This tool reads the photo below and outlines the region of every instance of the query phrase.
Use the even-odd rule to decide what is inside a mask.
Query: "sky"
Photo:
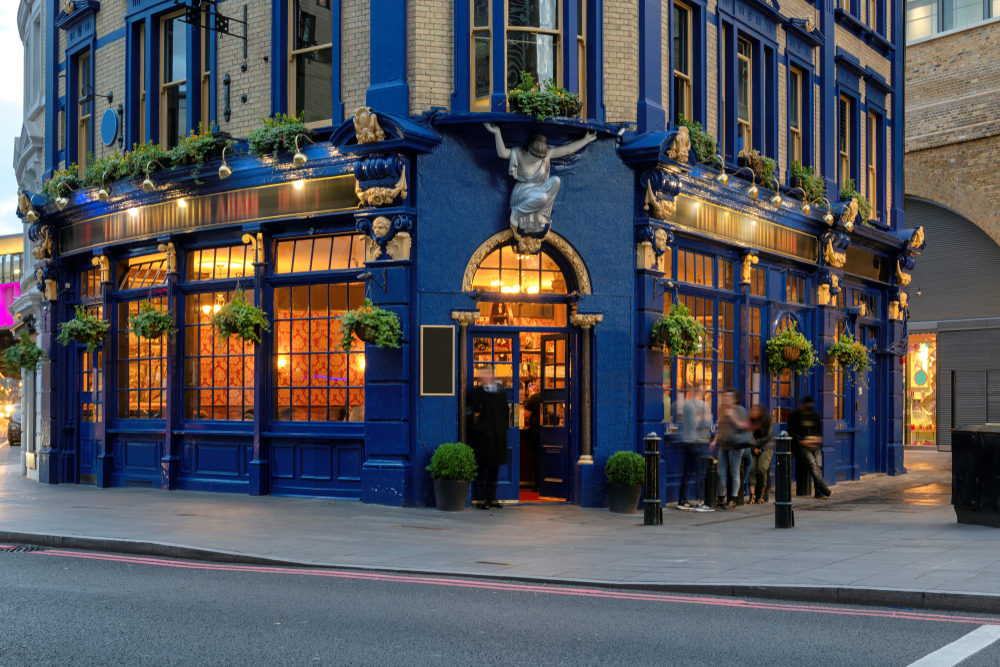
[[[0,235],[23,232],[22,222],[15,214],[17,203],[17,183],[13,166],[14,139],[20,135],[22,119],[23,75],[23,49],[17,27],[18,0],[0,0],[0,61],[3,65],[0,69]]]

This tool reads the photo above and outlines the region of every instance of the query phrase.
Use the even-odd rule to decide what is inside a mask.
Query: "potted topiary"
[[[662,346],[665,354],[676,357],[688,357],[693,356],[700,351],[711,348],[706,339],[706,333],[702,324],[692,316],[686,306],[680,303],[674,303],[666,316],[660,318],[652,327],[652,340]]]
[[[605,470],[608,480],[608,492],[609,508],[611,512],[625,514],[633,514],[637,513],[638,504],[645,478],[645,458],[640,454],[629,451],[620,451],[613,454],[606,463]]]
[[[867,387],[867,376],[865,372],[871,367],[871,358],[868,348],[854,337],[844,333],[836,343],[827,349],[827,361],[831,368],[829,372],[833,374],[836,364],[846,370],[853,370],[858,371],[860,380],[863,385]]]
[[[767,342],[766,351],[768,362],[768,369],[772,377],[778,377],[784,369],[793,369],[799,374],[803,374],[816,363],[813,347],[809,340],[797,330],[797,325],[793,322],[789,327]]]
[[[138,313],[129,317],[129,327],[137,336],[151,340],[159,338],[165,334],[176,332],[173,319],[167,312],[157,309],[150,300],[139,302]]]
[[[352,334],[362,341],[379,347],[400,348],[401,329],[399,319],[395,313],[382,309],[366,298],[361,307],[349,311],[341,317],[341,348],[346,351],[352,349],[353,345]]]
[[[33,342],[25,331],[22,331],[19,342],[5,350],[2,357],[4,373],[9,378],[21,379],[21,369],[26,368],[34,370],[41,359],[45,356],[44,351]]]
[[[477,467],[475,455],[471,447],[462,443],[442,443],[435,451],[427,468],[432,478],[436,506],[439,510],[456,512],[464,510],[471,480],[476,478]]]
[[[246,301],[242,288],[237,288],[231,301],[222,306],[212,317],[212,323],[219,337],[226,338],[237,336],[245,342],[260,343],[260,331],[270,331],[269,321],[265,312]]]
[[[94,352],[106,337],[109,326],[107,322],[80,306],[75,307],[75,318],[60,325],[60,332],[56,340],[63,345],[67,345],[74,341],[86,345],[88,354]]]

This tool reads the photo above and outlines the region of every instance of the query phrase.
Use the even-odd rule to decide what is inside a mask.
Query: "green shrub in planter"
[[[645,458],[640,454],[629,451],[620,451],[613,454],[608,460],[605,467],[608,482],[628,486],[635,486],[642,485],[645,480]]]
[[[705,329],[683,304],[674,303],[667,315],[659,319],[652,327],[652,339],[663,347],[665,355],[669,351],[670,356],[692,357],[700,351],[711,347],[707,341]]]
[[[27,368],[34,371],[38,363],[46,354],[31,340],[26,331],[22,331],[19,342],[4,351],[2,360],[5,376],[13,378],[21,378],[21,368]]]
[[[793,322],[791,326],[766,342],[766,353],[769,372],[773,378],[778,378],[784,369],[793,369],[799,374],[803,374],[817,363],[813,347],[809,340],[797,330],[797,326]]]
[[[243,290],[238,288],[234,294],[232,300],[224,305],[212,316],[212,323],[219,337],[226,339],[232,336],[237,336],[245,342],[260,343],[260,331],[270,331],[270,326],[265,312],[246,301]]]
[[[556,85],[554,80],[550,79],[544,82],[536,82],[534,76],[524,71],[520,71],[520,81],[517,86],[509,91],[508,96],[511,111],[535,116],[540,121],[544,121],[551,117],[579,117],[582,107],[578,95]]]
[[[474,451],[468,445],[461,443],[443,443],[435,451],[431,458],[430,465],[426,468],[433,479],[445,481],[469,481],[476,478],[477,466]]]
[[[129,317],[129,327],[137,336],[151,340],[159,338],[165,334],[172,334],[176,332],[173,319],[167,312],[156,308],[148,299],[139,304],[137,314]]]
[[[352,334],[357,336],[359,340],[381,347],[400,348],[401,329],[399,320],[395,313],[380,308],[366,298],[362,306],[347,312],[341,319],[341,348],[346,351],[352,350],[353,344]]]
[[[56,340],[63,345],[67,345],[74,341],[87,346],[88,353],[94,352],[107,335],[109,324],[81,306],[76,306],[74,319],[60,325],[60,332]]]
[[[825,179],[811,166],[807,167],[803,167],[800,161],[796,160],[792,162],[791,173],[792,177],[801,179],[805,201],[810,202],[814,202],[825,196]]]
[[[678,114],[677,126],[683,126],[688,128],[689,132],[689,137],[698,157],[699,162],[707,164],[711,162],[715,157],[718,151],[716,139],[710,134],[704,130],[700,122],[685,119],[682,114]]]
[[[858,218],[861,223],[868,226],[873,226],[869,217],[871,214],[872,205],[868,198],[857,191],[854,179],[847,179],[844,186],[839,194],[841,200],[849,202],[852,198],[857,200],[858,206]]]
[[[247,138],[250,153],[261,157],[283,151],[289,152],[295,150],[295,140],[298,135],[311,136],[311,131],[304,125],[304,112],[297,117],[279,113],[272,117],[264,118],[262,125],[250,131]]]

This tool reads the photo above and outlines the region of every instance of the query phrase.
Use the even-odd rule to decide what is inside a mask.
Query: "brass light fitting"
[[[725,171],[725,162],[721,155],[716,154],[713,159],[713,162],[717,162],[720,164],[721,170],[719,174],[715,178],[716,181],[723,186],[727,186],[729,182],[729,177]]]
[[[145,193],[150,193],[155,189],[155,185],[149,177],[149,172],[153,162],[161,166],[157,160],[153,160],[148,163],[145,171],[146,177],[142,184],[142,188]]]
[[[315,144],[316,143],[305,134],[300,134],[296,136],[294,144],[296,151],[293,157],[293,162],[296,167],[301,167],[305,165],[308,160],[307,156],[300,151],[298,142],[300,138],[306,138],[311,143]]]
[[[222,163],[218,170],[218,174],[220,179],[224,179],[231,175],[233,171],[231,167],[229,167],[225,160],[225,154],[229,147],[228,145],[224,147],[222,154]]]
[[[59,183],[56,188],[57,192],[57,196],[55,200],[55,204],[60,211],[64,210],[68,204],[68,199],[58,194],[62,188],[66,188],[70,191],[73,191],[75,189],[69,187],[66,183]]]
[[[774,185],[774,195],[770,199],[771,204],[776,208],[781,208],[783,200],[780,194],[780,184],[776,178],[773,178],[768,182],[773,181]]]
[[[98,199],[103,202],[108,200],[109,196],[109,191],[105,185],[104,182],[107,172],[107,170],[102,176],[102,186],[98,193]]]
[[[734,173],[737,175],[743,171],[748,171],[751,175],[752,179],[752,183],[750,187],[746,189],[746,193],[753,199],[757,199],[759,192],[759,190],[756,184],[756,174],[753,170],[748,167],[744,167],[739,169]]]

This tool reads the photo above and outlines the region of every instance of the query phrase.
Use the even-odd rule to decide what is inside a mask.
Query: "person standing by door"
[[[767,410],[762,405],[756,404],[750,409],[750,421],[755,443],[751,446],[752,462],[749,474],[749,483],[750,489],[753,494],[751,504],[762,504],[767,501],[770,484],[769,477],[769,471],[774,449],[773,431],[772,422]]]
[[[492,507],[499,508],[504,507],[497,499],[497,483],[500,466],[507,460],[507,430],[510,424],[510,411],[504,387],[495,378],[492,367],[488,366],[477,371],[479,386],[473,387],[469,394],[467,415],[469,444],[475,453],[479,475],[477,482],[477,487],[483,500],[481,509],[488,510]]]
[[[703,503],[705,492],[705,457],[707,453],[711,423],[711,412],[704,400],[705,391],[701,383],[696,383],[688,394],[682,408],[682,421],[683,453],[684,457],[679,498],[677,509],[699,511],[714,511],[714,508]],[[696,502],[692,505],[687,500],[689,483],[694,476]]]
[[[814,400],[810,397],[804,397],[801,401],[798,408],[789,415],[787,426],[789,434],[797,451],[798,460],[806,466],[813,479],[815,487],[815,498],[822,499],[828,498],[832,493],[822,477],[821,459],[822,435],[822,425],[821,416],[814,410]]]
[[[730,490],[728,502],[723,494],[719,496],[718,507],[722,509],[731,509],[737,506],[735,501],[741,491],[740,465],[743,455],[743,450],[750,446],[752,439],[748,431],[749,425],[747,412],[740,404],[742,400],[742,393],[734,388],[727,388],[722,395],[718,429],[712,445],[718,447],[718,469],[719,491],[725,493],[727,468],[731,478]]]
[[[541,451],[540,444],[541,412],[542,408],[541,393],[533,384],[528,390],[534,390],[525,401],[523,409],[526,413],[527,427],[527,440],[526,444],[533,457],[533,468],[534,478],[532,490],[536,492],[540,492],[541,476]],[[523,456],[524,448],[521,450]]]

